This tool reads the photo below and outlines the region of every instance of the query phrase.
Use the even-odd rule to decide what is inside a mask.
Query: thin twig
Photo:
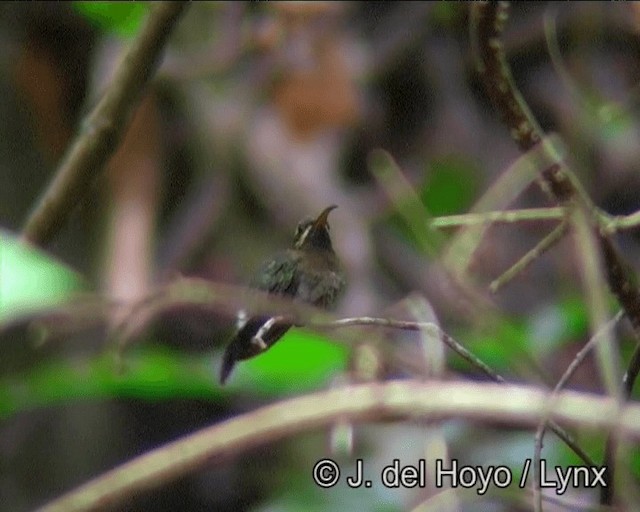
[[[500,276],[490,283],[489,288],[492,293],[496,293],[499,289],[528,267],[532,263],[560,240],[567,230],[567,222],[563,221],[533,248],[511,267]]]
[[[53,179],[27,220],[21,235],[22,239],[40,245],[46,245],[63,225],[73,209],[90,188],[91,184],[116,149],[142,96],[144,90],[154,73],[163,49],[172,29],[190,2],[175,1],[171,2],[161,2],[153,6],[145,24],[125,55],[115,72],[113,80],[98,104],[83,122],[81,131],[68,150]]]
[[[603,331],[611,331],[623,316],[623,312],[621,311],[596,333],[577,354],[557,383],[551,393],[548,403],[552,404],[560,392],[595,345],[603,340]],[[540,463],[544,437],[547,425],[547,418],[543,418],[537,428],[535,438],[535,445],[533,461],[534,473],[533,496],[535,512],[542,512],[542,496],[540,488]]]
[[[311,323],[307,327],[324,328],[339,328],[353,326],[375,326],[414,331],[423,331],[431,334],[437,337],[450,348],[473,366],[479,369],[495,382],[500,383],[504,383],[505,379],[497,373],[434,323],[426,322],[404,321],[384,318],[364,317],[359,317],[355,318],[346,318],[324,323]]]
[[[640,405],[626,405],[620,410],[612,399],[591,394],[565,391],[558,396],[552,410],[548,410],[548,394],[540,389],[524,386],[471,383],[427,382],[410,380],[349,386],[282,401],[201,430],[142,455],[98,477],[41,508],[40,512],[83,512],[106,509],[122,503],[136,493],[153,488],[253,447],[278,440],[297,433],[330,425],[339,419],[350,421],[372,421],[417,418],[462,418],[534,425],[548,414],[555,419],[572,425],[599,428],[616,428],[633,439],[640,439]]]
[[[435,217],[428,222],[432,228],[445,228],[492,223],[509,223],[531,222],[547,220],[562,220],[566,214],[566,209],[561,207],[551,207],[547,208],[533,208],[513,210],[506,210]]]
[[[607,220],[604,225],[607,232],[611,233],[617,231],[639,228],[640,224],[640,211],[629,215],[623,216],[608,216]]]
[[[473,366],[479,369],[496,383],[506,383],[505,379],[440,328],[435,324],[428,322],[418,322],[404,321],[382,318],[360,317],[336,320],[331,322],[310,324],[309,327],[326,328],[336,328],[359,325],[370,325],[416,331],[425,331],[434,334],[450,348]],[[549,422],[550,429],[563,441],[584,461],[587,466],[594,465],[594,461],[590,457],[564,429],[554,422]]]

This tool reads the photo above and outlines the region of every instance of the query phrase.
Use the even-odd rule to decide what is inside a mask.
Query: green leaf
[[[327,382],[330,377],[345,368],[348,350],[346,346],[333,342],[329,339],[319,334],[301,329],[293,328],[269,350],[262,355],[240,363],[234,373],[233,382],[239,386],[254,386],[262,392],[269,394],[276,394],[298,392],[314,389]]]
[[[326,382],[331,375],[344,368],[348,348],[333,343],[319,335],[294,329],[265,354],[239,364],[228,385],[221,387],[217,381],[219,361],[212,361],[211,356],[187,355],[180,351],[154,346],[139,346],[123,354],[124,369],[119,372],[113,353],[104,353],[96,356],[74,357],[51,361],[33,367],[26,371],[0,378],[0,420],[22,411],[80,400],[100,400],[119,397],[136,398],[152,401],[180,398],[218,400],[230,393],[239,392],[263,396],[275,396],[311,390]]]
[[[75,272],[36,248],[20,242],[11,235],[0,230],[0,324],[23,315],[63,302],[75,291],[81,288],[82,278]]]
[[[150,8],[150,4],[145,2],[122,2],[100,1],[80,1],[78,2],[73,2],[73,8],[93,24],[105,32],[110,32],[122,37],[130,37],[137,33],[147,12]]]
[[[95,400],[122,397],[150,400],[166,400],[176,398],[219,399],[224,392],[217,383],[211,357],[188,355],[161,347],[141,347],[124,354],[124,370],[119,373],[113,353],[104,353],[96,357],[70,357],[41,364],[25,372],[0,378],[0,418],[4,418],[22,411],[80,400]]]
[[[489,332],[475,331],[462,334],[458,339],[465,340],[465,344],[470,351],[493,369],[502,371],[512,368],[514,362],[522,359],[523,355],[527,352],[529,344],[529,330],[525,322],[512,320],[506,320],[493,327]],[[451,365],[458,368],[469,368],[470,364],[455,355],[451,355]]]
[[[480,172],[475,165],[457,157],[451,156],[432,161],[426,173],[426,178],[419,192],[421,200],[432,215],[437,216],[454,214],[466,211],[472,204],[474,199],[477,195]]]

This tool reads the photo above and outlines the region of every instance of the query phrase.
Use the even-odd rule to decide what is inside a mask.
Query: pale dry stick
[[[613,319],[612,319],[595,334],[576,355],[561,377],[552,391],[549,398],[550,408],[554,403],[555,399],[595,345],[603,339],[602,333],[604,330],[611,331],[624,315],[623,311],[619,311]],[[534,473],[533,492],[534,508],[536,512],[542,512],[542,496],[540,486],[540,463],[544,437],[547,425],[547,418],[543,417],[536,431],[535,440],[535,446],[533,459]]]
[[[351,421],[368,421],[409,419],[454,418],[534,425],[547,413],[548,393],[528,386],[510,385],[506,386],[489,383],[428,382],[412,380],[354,385],[281,401],[203,429],[137,457],[111,470],[40,508],[40,512],[82,512],[104,510],[122,503],[136,493],[156,487],[248,449],[301,432],[328,426],[340,419]],[[640,404],[627,404],[620,410],[611,398],[564,390],[558,397],[551,414],[554,419],[571,425],[598,428],[617,428],[631,439],[640,440]]]
[[[591,332],[595,333],[601,331],[603,336],[607,338],[604,342],[596,345],[596,363],[606,392],[619,400],[623,400],[623,394],[619,385],[622,376],[620,369],[622,365],[617,347],[610,338],[607,330],[601,330],[607,323],[610,317],[608,303],[607,286],[604,274],[604,267],[601,253],[598,249],[597,239],[590,225],[585,210],[575,208],[571,213],[570,219],[575,241],[579,273],[587,310]]]
[[[506,383],[505,379],[497,373],[434,323],[427,322],[404,321],[391,319],[371,317],[357,317],[340,319],[324,323],[315,322],[307,325],[313,327],[323,329],[330,329],[354,326],[375,326],[392,328],[413,331],[422,331],[432,336],[436,336],[452,350],[473,366],[479,369],[495,382],[500,383]]]
[[[603,274],[603,255],[598,249],[597,238],[589,225],[584,210],[574,209],[572,217],[573,225],[577,240],[577,251],[580,263],[581,278],[584,289],[590,322],[593,330],[605,324],[608,314],[605,278]],[[630,398],[632,388],[625,388],[627,377],[634,367],[635,356],[640,353],[640,344],[636,345],[635,353],[632,357],[627,371],[622,378],[619,374],[621,366],[619,348],[608,339],[596,345],[596,359],[606,391],[621,404]],[[610,432],[606,442],[603,466],[607,467],[607,485],[600,487],[600,503],[607,505],[612,504],[615,484],[616,449],[617,445],[616,432]],[[606,269],[610,282],[615,281],[622,277],[623,267],[614,267],[610,259]],[[628,282],[625,284],[619,283],[621,293],[634,294],[634,283]],[[608,338],[608,331],[604,330],[602,335]],[[622,390],[616,383],[623,382]],[[613,249],[613,245],[608,242],[607,247]],[[625,274],[631,270],[624,269]]]
[[[38,245],[45,245],[60,229],[74,208],[90,188],[91,184],[115,151],[148,84],[155,71],[164,47],[172,30],[180,16],[188,6],[190,2],[174,1],[154,4],[142,29],[127,51],[116,70],[112,81],[99,102],[82,124],[81,131],[68,149],[52,181],[29,216],[22,231],[21,239]]]
[[[494,211],[454,215],[435,217],[428,222],[432,228],[444,228],[484,224],[532,222],[546,220],[562,220],[565,216],[566,209],[562,207],[551,207],[547,208],[536,208]]]
[[[619,216],[612,216],[602,212],[601,217],[601,225],[602,223],[607,233],[616,233],[614,232],[630,229],[635,229],[640,227],[640,211],[639,211],[629,215]]]
[[[559,225],[546,236],[532,249],[527,253],[511,267],[500,276],[490,283],[489,288],[492,293],[496,293],[499,289],[509,282],[538,258],[557,243],[567,231],[567,222],[563,220]]]

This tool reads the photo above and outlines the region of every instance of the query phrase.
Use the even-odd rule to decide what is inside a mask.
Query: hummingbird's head
[[[335,204],[324,209],[316,219],[305,219],[298,224],[295,234],[294,241],[294,247],[297,249],[327,250],[332,251],[332,245],[329,233],[330,228],[327,219],[330,212],[337,207]]]

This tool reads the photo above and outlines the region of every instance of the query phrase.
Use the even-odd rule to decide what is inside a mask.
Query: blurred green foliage
[[[20,242],[7,232],[0,231],[0,324],[29,313],[64,302],[73,292],[79,290],[82,285],[82,279],[77,273],[35,248]]]
[[[157,347],[146,347],[133,350],[125,355],[125,369],[121,373],[117,369],[113,353],[105,353],[96,357],[74,358],[67,357],[35,366],[25,373],[0,378],[0,417],[4,418],[25,410],[83,399],[92,400],[120,397],[160,400],[178,397],[206,399],[219,398],[222,392],[214,383],[215,378],[210,359],[200,356],[191,356]]]
[[[424,179],[420,185],[416,187],[416,201],[413,197],[397,198],[395,205],[397,211],[391,215],[389,222],[401,235],[405,240],[422,253],[434,256],[443,245],[447,236],[445,232],[437,231],[427,225],[430,216],[442,216],[462,213],[468,210],[478,194],[480,172],[474,164],[456,156],[450,156],[436,159],[428,163]]]
[[[123,37],[130,37],[137,33],[148,10],[151,4],[146,2],[120,2],[98,1],[82,1],[73,3],[74,10],[83,16],[102,31],[108,32]]]
[[[327,382],[331,375],[341,372],[345,370],[348,351],[348,347],[343,344],[333,343],[325,337],[313,332],[297,328],[291,330],[268,351],[260,356],[241,363],[236,371],[242,380],[255,384],[257,388],[269,394],[277,394],[298,393],[305,390],[310,391]],[[246,377],[244,372],[242,367],[246,367]]]
[[[27,410],[77,400],[96,400],[121,397],[136,398],[153,401],[180,398],[218,400],[227,394],[240,390],[258,396],[277,396],[313,390],[325,384],[330,376],[343,369],[347,348],[332,343],[318,335],[295,329],[279,342],[273,349],[262,356],[240,364],[227,385],[222,388],[217,381],[219,361],[210,356],[190,355],[163,347],[145,345],[126,351],[123,355],[124,368],[120,372],[114,353],[108,352],[91,357],[75,358],[67,356],[61,359],[37,365],[25,372],[0,378],[0,419]]]
[[[432,215],[437,216],[456,214],[465,212],[470,208],[478,194],[480,170],[472,163],[456,156],[451,156],[432,160],[425,173],[425,180],[418,190],[422,202]]]

